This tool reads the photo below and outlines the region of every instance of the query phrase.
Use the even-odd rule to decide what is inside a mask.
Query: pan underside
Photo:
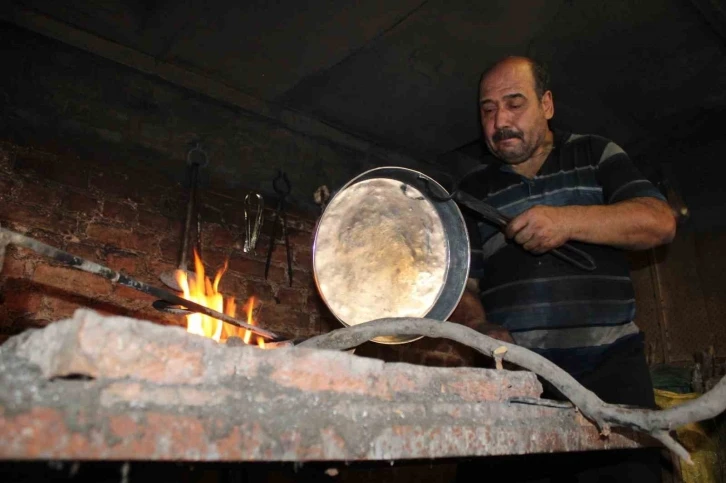
[[[425,317],[437,300],[446,280],[449,255],[444,227],[435,207],[414,187],[397,179],[373,178],[353,184],[337,195],[327,207],[319,225],[315,250],[315,268],[318,285],[322,296],[334,315],[345,325],[355,325],[383,317]],[[391,344],[409,342],[419,337],[379,337],[374,341]]]

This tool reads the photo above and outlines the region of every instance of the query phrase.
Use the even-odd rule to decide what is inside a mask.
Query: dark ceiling
[[[550,65],[556,106],[555,123],[563,128],[606,135],[627,148],[635,157],[662,156],[679,143],[704,145],[719,136],[726,105],[726,8],[720,0],[637,0],[591,1],[560,0],[484,1],[401,0],[345,2],[336,0],[221,2],[114,0],[75,3],[44,0],[26,0],[15,3],[71,26],[212,79],[259,100],[305,114],[367,140],[424,160],[443,162],[453,154],[476,158],[482,155],[476,103],[479,74],[488,64],[506,54],[533,55]]]

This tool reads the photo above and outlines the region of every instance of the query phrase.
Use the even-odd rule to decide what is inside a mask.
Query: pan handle
[[[586,271],[592,271],[596,269],[597,265],[591,255],[580,249],[568,243],[566,243],[558,248],[550,250],[550,253],[564,261],[568,262],[574,266]]]
[[[462,191],[458,190],[453,193],[453,199],[459,203],[471,209],[480,214],[483,218],[499,227],[501,229],[505,227],[511,220],[494,207]],[[566,243],[561,246],[550,251],[551,254],[576,267],[586,271],[594,271],[597,267],[595,260],[586,252],[568,243]]]

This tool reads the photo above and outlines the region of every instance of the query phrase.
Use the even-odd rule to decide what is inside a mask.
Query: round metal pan
[[[424,317],[446,321],[458,304],[465,288],[469,270],[469,241],[463,217],[455,201],[437,201],[428,196],[447,197],[447,191],[432,179],[414,170],[398,167],[382,167],[365,172],[349,182],[330,200],[317,225],[313,250],[313,268],[316,285],[323,300],[336,318],[346,327],[385,317]],[[372,341],[385,344],[401,344],[417,340],[421,336],[381,336]]]

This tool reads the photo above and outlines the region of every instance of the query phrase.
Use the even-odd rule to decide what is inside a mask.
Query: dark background
[[[99,2],[66,2],[29,0],[9,2],[2,10],[5,76],[12,77],[25,58],[14,58],[12,23],[166,80],[214,100],[242,117],[254,114],[287,129],[352,149],[335,157],[279,142],[274,159],[305,167],[291,173],[294,183],[306,193],[298,196],[300,204],[312,206],[309,194],[319,184],[327,183],[334,189],[370,165],[420,163],[422,169],[460,174],[484,155],[478,126],[477,93],[479,74],[492,62],[506,54],[533,55],[550,66],[556,109],[554,125],[579,132],[603,134],[623,146],[652,180],[669,179],[683,195],[692,212],[691,228],[708,230],[724,224],[726,201],[722,200],[723,153],[726,142],[721,134],[726,98],[726,8],[720,0],[627,0],[592,2],[568,0],[472,1],[403,0],[342,2],[332,0],[225,2],[110,0]],[[245,159],[245,152],[221,146],[245,129],[230,122],[194,134],[215,148],[215,170],[241,187],[267,186],[275,168],[263,155]],[[41,123],[26,101],[22,113],[17,113],[18,100],[6,77],[3,101],[5,120],[2,131],[15,131],[20,123]],[[105,85],[104,100],[112,109],[123,98],[126,79],[118,79],[119,89]],[[165,100],[137,99],[140,107],[158,114]],[[106,132],[106,141],[118,141],[127,148],[139,140]],[[164,135],[148,127],[146,136]],[[63,132],[79,126],[53,127]]]

